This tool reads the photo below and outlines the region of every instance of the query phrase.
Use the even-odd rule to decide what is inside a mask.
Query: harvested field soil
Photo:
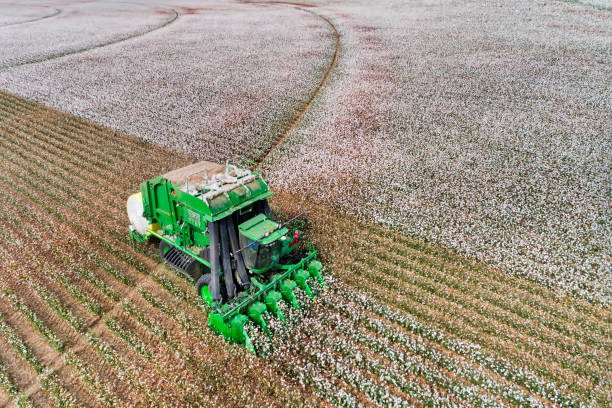
[[[288,383],[263,362],[208,332],[206,313],[202,311],[192,287],[173,273],[155,269],[159,262],[154,248],[132,246],[126,232],[125,199],[145,179],[189,163],[188,158],[2,92],[0,99],[1,172],[0,217],[1,252],[0,341],[4,343],[0,357],[0,368],[4,369],[2,401],[23,397],[37,405],[183,406],[190,405],[215,406],[285,406],[314,400],[306,391]]]
[[[328,207],[307,204],[298,197],[279,193],[272,206],[290,216],[305,208],[311,209],[309,233],[328,267],[329,288],[313,301],[299,299],[310,306],[301,316],[288,316],[301,322],[281,341],[271,342],[250,328],[256,347],[274,351],[268,358],[256,358],[242,348],[228,344],[207,329],[207,314],[189,283],[161,265],[155,247],[130,244],[124,202],[141,181],[189,163],[193,159],[6,93],[0,92],[0,299],[0,404],[83,406],[412,406],[490,406],[611,405],[611,309],[557,294],[535,283],[506,274],[377,226],[365,224]]]

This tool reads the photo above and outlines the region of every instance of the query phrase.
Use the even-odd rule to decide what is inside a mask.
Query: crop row
[[[56,313],[56,316],[63,320],[78,333],[84,333],[87,328],[85,319],[79,314],[75,313],[74,309],[69,303],[68,298],[63,295],[59,296],[59,292],[50,285],[53,281],[48,281],[41,282],[28,275],[27,272],[21,272],[17,269],[13,269],[13,279],[17,278],[21,278],[35,295],[52,311]],[[87,379],[87,383],[92,383],[92,378],[96,378],[91,372],[91,368],[95,367],[99,367],[99,363],[87,364],[80,360],[73,354],[69,359],[65,353],[65,359],[66,363],[70,363],[81,373],[83,378]],[[68,340],[63,340],[64,343],[68,342],[74,346],[74,335]],[[17,247],[11,248],[13,255],[19,256]],[[89,373],[82,374],[83,367],[89,367]],[[86,355],[91,359],[91,353]],[[73,353],[71,349],[66,353]],[[103,386],[97,385],[98,388]]]
[[[382,383],[395,394],[431,405],[439,405],[448,402],[492,406],[501,405],[495,395],[505,398],[514,385],[504,382],[499,383],[489,375],[481,380],[482,375],[481,370],[473,367],[473,362],[455,358],[438,352],[427,343],[399,342],[391,325],[382,331],[374,326],[375,318],[367,315],[364,309],[354,304],[348,304],[338,297],[337,288],[322,295],[301,328],[301,337],[290,339],[289,351],[281,349],[280,358],[275,354],[271,357],[279,364],[296,365],[293,353],[302,353],[303,343],[316,343],[309,346],[321,352],[332,352],[336,359],[349,361],[356,365],[355,370],[360,370],[381,379]],[[329,370],[329,362],[325,363],[319,362],[312,368],[315,372],[302,379],[306,384]],[[350,297],[359,295],[348,290],[347,295]],[[521,399],[509,399],[513,404],[517,404]],[[382,405],[391,404],[390,399]],[[526,402],[530,400],[522,398]]]
[[[41,361],[34,352],[31,346],[24,339],[21,333],[17,330],[7,321],[5,316],[0,315],[0,336],[13,351],[33,370],[35,374],[31,376],[32,381],[36,381],[41,389],[45,392],[48,397],[50,402],[59,406],[66,407],[77,407],[76,402],[74,398],[59,379],[56,372]],[[2,387],[15,401],[16,406],[23,407],[28,407],[32,406],[31,400],[23,395],[12,378],[11,371],[9,367],[4,363],[0,363],[0,379]]]
[[[135,337],[131,333],[123,331],[115,318],[111,318],[106,321],[110,329],[114,332],[118,334],[118,336],[124,340],[132,340],[128,342],[130,346],[134,346]],[[136,379],[136,376],[128,376],[129,372],[126,371],[125,364],[118,364],[112,365],[114,361],[110,361],[107,354],[100,354],[106,361],[114,367],[116,365],[116,367],[119,371],[120,378],[124,377],[130,379],[128,378]],[[146,355],[149,354],[144,345],[141,345],[136,349]],[[101,344],[101,342],[90,342],[92,346]],[[94,375],[87,375],[86,378],[91,379]],[[148,390],[148,388],[143,386],[141,390]],[[72,362],[77,361],[73,358],[69,360],[67,360]],[[76,328],[82,331],[82,325]],[[78,299],[72,294],[76,301]],[[102,348],[98,348],[99,353]],[[62,309],[67,310],[63,306]],[[107,346],[105,350],[109,349]],[[89,336],[92,333],[88,333]]]
[[[73,292],[71,293],[76,300],[78,300],[79,296]],[[58,310],[60,310],[60,313],[65,316],[66,316],[64,313],[61,313],[67,309],[65,307]],[[109,325],[111,326],[111,329],[116,329],[117,327],[113,325]],[[78,330],[82,330],[82,325],[78,325],[80,326],[76,328],[80,329]],[[97,307],[96,310],[92,310],[92,312],[96,312],[97,311]],[[144,347],[141,347],[141,350],[144,350]],[[119,336],[122,337],[126,337],[124,336]],[[63,310],[61,310],[61,309],[65,309]],[[117,330],[114,331],[117,332]],[[54,275],[53,273],[52,275]],[[61,279],[60,277],[59,279]],[[68,317],[70,317],[69,315]],[[96,344],[98,344],[97,342]],[[121,365],[120,367],[122,367]],[[134,378],[136,378],[135,376]]]
[[[502,324],[489,321],[488,326],[477,320],[466,311],[457,310],[445,303],[441,303],[440,307],[434,307],[435,303],[434,298],[429,296],[413,297],[408,293],[399,295],[388,303],[405,313],[416,316],[422,320],[439,326],[449,333],[466,339],[476,344],[480,344],[492,350],[496,355],[505,356],[510,356],[518,360],[522,360],[540,374],[555,381],[566,381],[568,376],[572,376],[562,364],[548,366],[542,366],[536,355],[531,355],[517,348],[517,341],[523,342],[520,334],[515,337],[503,336],[505,330]],[[368,287],[372,280],[363,277],[355,272],[353,281],[365,286],[369,294],[380,300],[386,298],[384,294],[398,286]],[[570,384],[580,392],[589,393],[590,386],[582,380]],[[552,361],[561,360],[556,355],[552,355]],[[380,279],[375,279],[374,282],[380,282]],[[599,379],[595,375],[594,380]]]
[[[450,322],[455,321],[462,331],[466,336],[470,336],[473,341],[486,339],[485,335],[492,336],[488,343],[493,348],[504,349],[507,354],[513,348],[506,345],[520,342],[525,344],[524,349],[529,350],[532,355],[542,358],[546,358],[559,363],[559,367],[569,367],[578,375],[588,379],[597,378],[600,368],[593,366],[593,360],[597,361],[597,356],[586,361],[574,355],[580,353],[588,354],[592,352],[588,347],[573,346],[570,354],[564,350],[573,345],[559,337],[549,337],[540,331],[532,331],[530,322],[520,322],[525,329],[518,330],[512,326],[516,324],[505,315],[497,316],[494,310],[486,310],[482,302],[467,297],[462,293],[457,294],[447,288],[437,288],[433,290],[417,278],[405,281],[396,278],[382,270],[372,273],[371,265],[357,264],[351,269],[355,276],[362,276],[367,280],[375,282],[379,288],[393,289],[399,286],[403,288],[402,296],[397,298],[397,304],[408,305],[415,299],[421,303],[443,305]],[[543,371],[543,375],[548,375],[552,378],[565,378],[572,374],[563,371],[556,377]],[[545,343],[553,342],[553,348]]]
[[[604,395],[584,391],[579,384],[570,389],[582,392],[573,397],[557,374],[574,372],[580,378],[594,379],[602,372],[595,363],[609,348],[606,326],[598,323],[597,309],[580,308],[555,315],[547,292],[539,292],[528,305],[503,304],[504,282],[500,279],[480,290],[469,265],[396,241],[377,229],[369,245],[367,226],[348,229],[339,222],[324,223],[353,248],[343,253],[323,242],[321,253],[339,281],[329,280],[329,287],[312,301],[300,292],[301,311],[281,306],[291,328],[266,315],[273,338],[269,339],[253,324],[247,329],[256,347],[266,359],[255,359],[240,347],[230,345],[208,330],[206,313],[190,282],[158,266],[159,258],[153,247],[131,245],[125,231],[122,202],[142,178],[124,159],[133,156],[153,163],[147,146],[128,139],[115,155],[113,144],[122,145],[120,137],[92,124],[45,110],[33,115],[36,106],[29,102],[5,103],[0,97],[0,115],[9,119],[1,132],[0,218],[7,257],[1,264],[7,286],[0,300],[5,308],[13,308],[34,331],[23,342],[32,349],[33,358],[41,359],[44,346],[35,346],[39,338],[61,353],[66,377],[45,376],[49,398],[70,394],[79,400],[86,395],[69,381],[80,382],[102,405],[242,405],[247,402],[266,406],[279,399],[289,404],[305,399],[315,406],[323,399],[338,405],[429,406],[457,405],[502,406],[578,405],[581,400]],[[522,335],[516,339],[534,344],[530,350],[545,344],[549,354],[526,358],[507,342],[490,342],[491,329],[477,320],[483,318],[498,330]],[[565,371],[541,370],[543,359],[552,354]],[[581,371],[572,359],[595,353]],[[100,145],[98,159],[86,160],[96,149]],[[148,164],[144,171],[156,174],[155,166]],[[315,241],[321,241],[321,234],[314,228]],[[159,161],[166,156],[155,150]],[[528,329],[532,321],[538,330]]]
[[[97,198],[90,189],[91,184],[100,185],[100,175],[87,169],[74,177],[76,163],[68,164],[72,150],[80,147],[64,140],[56,146],[68,145],[70,149],[58,149],[21,134],[27,130],[9,126],[1,136],[7,141],[1,152],[4,157],[1,183],[7,194],[0,197],[0,205],[8,210],[0,215],[8,228],[2,231],[3,238],[12,243],[9,248],[15,261],[27,253],[33,254],[32,261],[45,273],[34,278],[19,266],[14,273],[50,311],[35,311],[40,316],[56,315],[81,335],[69,340],[60,337],[68,346],[62,361],[73,369],[72,378],[78,378],[100,402],[106,405],[122,404],[129,400],[149,405],[164,401],[182,405],[187,397],[195,405],[219,405],[210,401],[234,401],[238,404],[246,398],[263,402],[276,392],[281,399],[294,400],[296,395],[274,385],[277,380],[273,379],[262,390],[270,390],[253,397],[250,382],[254,382],[263,366],[251,358],[242,362],[252,368],[244,371],[248,380],[240,392],[224,386],[234,381],[224,362],[215,360],[212,365],[197,350],[204,350],[229,357],[229,345],[209,332],[200,306],[189,283],[175,276],[151,270],[158,263],[156,251],[131,247],[126,235],[118,236],[122,221],[112,215],[119,213],[109,195]],[[88,218],[92,213],[79,208],[76,203],[85,199],[83,191],[95,204],[99,214],[97,225]],[[112,184],[118,196],[128,196],[130,182]],[[171,392],[156,392],[158,381],[167,380],[176,385]],[[118,234],[105,241],[98,238],[103,235],[101,226]],[[140,293],[149,293],[154,305],[133,298],[145,300]],[[41,319],[44,323],[57,329],[58,322]],[[155,308],[161,304],[172,316],[165,317],[164,312]],[[92,362],[100,358],[103,375]],[[134,286],[146,284],[147,291],[135,290]],[[36,249],[36,242],[54,242]],[[43,167],[33,154],[34,150],[43,160]],[[118,388],[116,382],[122,378],[128,380]],[[177,360],[176,350],[180,350],[183,361]],[[37,194],[32,193],[40,188],[41,183],[46,186]],[[160,290],[170,297],[163,301]],[[89,227],[100,233],[96,236],[90,232]],[[139,154],[147,155],[146,145]],[[169,298],[177,299],[179,303],[170,302]],[[175,317],[182,325],[172,322]],[[185,307],[193,309],[186,314]]]
[[[78,299],[80,297],[75,295],[78,295],[74,293],[76,292],[72,291],[72,293],[71,293],[74,297]],[[60,275],[59,277],[57,276],[55,277],[61,280],[62,279]],[[95,313],[95,310],[94,311]]]
[[[528,370],[521,367],[515,367],[507,360],[488,355],[482,351],[480,346],[456,338],[437,329],[428,327],[423,323],[418,321],[411,316],[371,300],[365,295],[359,296],[350,296],[350,301],[355,302],[367,310],[383,317],[391,322],[428,340],[442,344],[446,349],[465,357],[470,361],[482,364],[488,369],[500,376],[521,386],[530,391],[554,402],[564,405],[578,405],[573,396],[567,394],[552,383],[543,381]],[[401,336],[394,327],[390,326],[386,330],[389,335]],[[376,325],[376,320],[368,319],[372,324]]]
[[[0,385],[4,391],[8,394],[18,408],[28,408],[33,407],[32,403],[26,396],[22,395],[20,390],[11,377],[8,367],[4,363],[0,363]]]
[[[560,318],[551,313],[543,314],[539,308],[527,308],[524,302],[509,303],[507,297],[500,293],[492,292],[468,280],[469,276],[463,268],[445,266],[441,271],[438,266],[411,251],[407,251],[399,245],[395,245],[385,250],[378,252],[376,258],[359,255],[356,259],[370,268],[375,261],[376,266],[383,275],[396,278],[403,283],[411,282],[432,293],[436,293],[456,302],[463,301],[466,307],[474,307],[465,303],[468,299],[460,299],[457,293],[468,292],[479,300],[478,308],[482,310],[486,307],[489,316],[504,321],[512,327],[532,335],[537,331],[537,337],[550,343],[557,339],[559,348],[577,343],[579,348],[588,347],[603,348],[605,332],[604,328],[587,320],[567,319]],[[388,242],[374,239],[369,242],[359,239],[352,242],[352,247],[360,254],[379,247],[391,246]],[[548,331],[545,338],[543,331]],[[584,346],[579,342],[587,342]]]
[[[505,300],[495,292],[482,289],[495,285],[493,276],[504,286],[503,274],[472,261],[462,261],[458,257],[426,244],[418,244],[396,233],[385,233],[381,227],[357,226],[337,213],[317,215],[316,224],[326,225],[320,228],[323,239],[317,243],[326,251],[339,254],[332,258],[335,270],[347,271],[338,275],[348,286],[357,287],[379,302],[390,306],[453,335],[481,346],[491,355],[511,360],[535,373],[542,378],[555,383],[589,399],[597,393],[606,400],[599,390],[609,379],[606,368],[609,352],[612,348],[609,338],[610,328],[606,321],[606,313],[603,309],[586,305],[583,300],[568,300],[568,306],[558,299],[554,307],[549,291],[514,293],[507,285],[508,298],[524,299],[531,309],[543,306],[547,313],[543,315],[537,311],[531,314],[523,307]],[[328,238],[330,228],[341,238],[337,243]],[[370,236],[375,243],[367,244],[366,238]],[[529,289],[534,283],[523,281]],[[352,251],[345,251],[346,246],[354,246]],[[437,252],[443,252],[436,257],[430,255]],[[546,318],[550,324],[542,324]],[[519,279],[509,278],[511,282]]]

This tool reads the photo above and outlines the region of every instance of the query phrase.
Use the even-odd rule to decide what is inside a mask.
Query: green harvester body
[[[128,216],[131,222],[130,235],[133,241],[140,242],[155,238],[160,240],[160,254],[166,262],[195,281],[197,294],[210,306],[209,327],[232,343],[242,344],[254,352],[245,328],[249,320],[260,326],[266,334],[270,334],[263,316],[266,312],[284,321],[279,302],[283,301],[295,308],[300,307],[294,292],[298,287],[310,297],[314,294],[310,284],[315,280],[325,287],[321,274],[323,269],[314,250],[310,249],[300,257],[293,253],[300,239],[301,227],[297,221],[290,225],[272,219],[267,200],[272,194],[263,178],[256,173],[233,166],[225,166],[203,161],[175,170],[142,183],[140,192],[129,197],[127,205]]]

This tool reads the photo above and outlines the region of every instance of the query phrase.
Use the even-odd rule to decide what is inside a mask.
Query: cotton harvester
[[[127,202],[130,236],[133,241],[142,242],[156,237],[159,241],[160,254],[166,262],[186,275],[195,282],[197,294],[210,306],[209,327],[232,343],[241,343],[254,352],[244,326],[250,319],[270,336],[263,314],[268,313],[285,321],[279,303],[283,301],[296,308],[300,307],[294,292],[298,287],[312,298],[313,292],[311,286],[314,279],[323,287],[322,264],[316,259],[317,251],[309,250],[301,256],[295,251],[301,238],[299,228],[273,219],[267,199],[273,194],[261,176],[248,170],[202,161],[170,172],[142,183],[140,192],[129,197]]]

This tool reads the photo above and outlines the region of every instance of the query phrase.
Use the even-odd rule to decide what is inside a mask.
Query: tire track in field
[[[160,24],[153,26],[151,29],[140,32],[132,33],[118,37],[119,38],[88,46],[66,51],[61,51],[47,56],[34,58],[30,60],[7,65],[0,68],[1,73],[13,68],[49,61],[61,58],[65,56],[73,55],[85,52],[137,38],[161,29],[175,22],[179,17],[179,13],[175,8],[165,9],[172,16]]]
[[[29,23],[40,21],[48,18],[55,17],[62,13],[62,9],[55,9],[52,13],[34,18],[22,21],[0,25],[0,28],[5,27],[24,24]]]
[[[322,20],[332,29],[335,37],[335,48],[333,57],[327,70],[320,82],[313,92],[308,100],[297,113],[293,120],[287,126],[280,136],[273,142],[271,146],[258,157],[254,162],[254,168],[259,167],[268,157],[275,148],[284,141],[286,137],[295,127],[298,124],[326,83],[336,65],[340,47],[340,34],[333,22],[329,18],[304,7],[316,7],[316,6],[303,3],[288,2],[280,1],[268,1],[264,2],[245,2],[245,4],[266,4],[291,6],[301,11],[309,13]]]

